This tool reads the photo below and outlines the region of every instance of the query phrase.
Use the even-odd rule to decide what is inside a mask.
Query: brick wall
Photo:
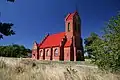
[[[33,59],[37,59],[37,50],[33,49],[35,50],[32,50],[32,57]]]
[[[51,48],[46,48],[45,51],[45,60],[50,60],[51,56]]]
[[[70,61],[70,47],[65,47],[64,50],[64,61]]]
[[[60,47],[53,47],[52,53],[53,52],[52,58],[54,59],[51,59],[57,61],[60,60]],[[59,50],[58,51],[58,55],[56,57],[55,53],[55,49]]]
[[[44,50],[43,49],[39,49],[39,60],[43,60],[43,58]]]

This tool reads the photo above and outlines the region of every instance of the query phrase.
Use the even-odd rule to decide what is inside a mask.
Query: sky
[[[4,37],[4,39],[0,40],[0,45],[19,44],[31,49],[33,45],[33,42],[36,41],[39,43],[44,37],[47,33],[54,34],[52,33],[63,32],[65,31],[65,24],[64,19],[67,14],[70,13],[74,12],[76,9],[76,2],[77,4],[78,12],[80,16],[82,22],[81,24],[82,36],[83,40],[89,36],[91,32],[94,32],[100,35],[101,35],[102,30],[105,25],[105,22],[108,22],[111,17],[117,15],[117,12],[120,11],[120,0],[16,0],[15,3],[7,2],[6,1],[8,0],[0,0],[0,10],[1,14],[0,21],[5,22],[9,22],[14,24],[13,29],[16,33],[17,34],[9,37]]]

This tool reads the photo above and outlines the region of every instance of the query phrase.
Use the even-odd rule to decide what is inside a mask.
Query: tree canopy
[[[27,48],[26,48],[22,45],[13,44],[13,45],[4,46],[0,46],[0,56],[7,57],[24,57],[28,56],[28,53],[31,53],[31,50]]]
[[[91,43],[92,45],[94,41],[98,39],[100,39],[98,35],[95,33],[91,33],[89,37],[84,39],[85,48],[85,52],[87,52],[88,56],[88,58],[91,58],[93,56],[92,51],[93,51],[91,47]]]
[[[88,52],[88,54],[90,49],[90,53],[93,55],[95,55],[91,57],[92,62],[96,64],[96,66],[97,64],[99,68],[104,70],[108,70],[112,72],[120,72],[120,13],[118,13],[117,16],[112,17],[106,25],[103,31],[105,33],[102,36],[97,39],[94,39],[93,35],[91,40],[91,36],[85,39],[87,40],[84,41],[88,41],[85,45]]]
[[[10,36],[15,34],[15,33],[12,29],[13,24],[11,23],[4,23],[0,22],[0,39],[4,37],[2,36]],[[14,2],[16,0],[6,0],[10,2]]]
[[[3,36],[10,36],[15,34],[15,32],[11,29],[13,25],[12,23],[1,23],[0,21],[0,38],[3,38]]]

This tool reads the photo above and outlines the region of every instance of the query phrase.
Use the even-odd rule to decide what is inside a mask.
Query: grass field
[[[89,60],[87,60],[84,62],[70,62],[54,61],[43,61],[28,59],[12,58],[5,58],[1,57],[0,60],[0,80],[120,80],[120,75],[109,73],[108,73],[101,71],[95,66],[89,63]]]

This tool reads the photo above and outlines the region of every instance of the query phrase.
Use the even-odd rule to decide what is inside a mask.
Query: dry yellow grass
[[[80,62],[76,63],[72,62],[59,62],[43,61],[38,61],[30,59],[24,59],[8,58],[0,58],[0,80],[120,80],[120,75],[118,75],[110,73],[106,73],[99,70],[98,69],[98,68],[94,66],[90,66],[83,63],[85,62]]]

